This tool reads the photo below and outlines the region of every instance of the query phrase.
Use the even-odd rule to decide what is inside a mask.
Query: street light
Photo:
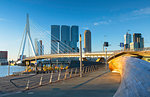
[[[82,45],[81,34],[80,35],[80,77],[82,77]]]
[[[106,69],[108,69],[107,58],[107,48],[109,45],[109,43],[108,42],[104,42],[103,47],[103,51],[105,46],[105,54],[106,52],[105,59],[106,60],[105,63]]]

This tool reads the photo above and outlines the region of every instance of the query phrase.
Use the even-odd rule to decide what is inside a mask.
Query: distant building
[[[70,26],[64,25],[62,25],[61,28],[61,42],[59,44],[59,53],[67,53],[71,52],[70,41],[71,41],[70,32]]]
[[[137,50],[138,46],[137,42],[134,42],[130,43],[130,50],[131,50],[135,51],[138,50],[138,48]]]
[[[85,30],[84,35],[84,46],[85,52],[91,52],[91,34],[90,30]]]
[[[144,48],[144,38],[142,36],[140,43],[140,48]]]
[[[131,34],[130,34],[127,32],[124,36],[124,47],[125,51],[126,49],[130,49],[131,38]]]
[[[135,48],[139,50],[144,48],[144,38],[143,38],[141,33],[134,33],[133,36],[133,42],[137,44],[137,48]]]
[[[8,63],[8,51],[0,51],[0,65],[7,65]]]
[[[72,26],[71,29],[71,42],[70,47],[71,45],[72,51],[71,52],[79,51],[78,50],[77,43],[79,40],[79,27],[77,26]]]
[[[51,54],[55,54],[59,53],[59,47],[58,44],[59,46],[60,36],[60,25],[51,25]]]
[[[44,55],[44,45],[42,44],[42,40],[39,40],[39,42],[36,38],[35,41],[35,49],[37,57],[39,55]]]

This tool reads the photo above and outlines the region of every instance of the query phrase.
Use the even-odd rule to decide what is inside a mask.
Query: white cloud
[[[0,21],[5,21],[5,19],[4,18],[0,18]]]
[[[109,24],[113,21],[111,20],[106,20],[108,21],[103,21],[95,22],[94,25],[97,26],[98,25]]]
[[[141,15],[150,14],[150,7],[146,7],[148,8],[144,8],[137,10],[136,10],[132,12],[136,15]]]

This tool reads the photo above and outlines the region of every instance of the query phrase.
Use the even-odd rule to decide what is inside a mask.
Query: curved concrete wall
[[[114,71],[114,70],[119,72],[121,75],[121,83],[117,91],[114,96],[115,97],[150,97],[150,63],[140,59],[129,57],[117,57],[119,58],[113,59],[113,60],[108,63],[110,63],[109,66],[110,70]]]

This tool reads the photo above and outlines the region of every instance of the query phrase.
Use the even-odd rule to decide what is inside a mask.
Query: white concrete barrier
[[[117,62],[120,66],[117,67],[120,69],[121,79],[121,83],[117,91],[114,96],[115,97],[150,97],[150,63],[140,59],[129,57],[120,57]]]

